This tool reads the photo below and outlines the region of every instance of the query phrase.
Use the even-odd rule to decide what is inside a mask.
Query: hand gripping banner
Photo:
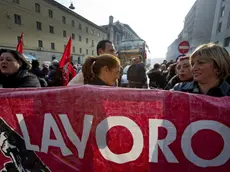
[[[73,172],[77,171],[88,172],[99,172],[103,171],[114,172],[130,171],[143,172],[153,171],[162,172],[176,171],[191,172],[230,172],[230,97],[216,98],[177,92],[146,90],[136,90],[90,86],[76,86],[72,87],[66,87],[43,89],[0,89],[0,172],[60,172],[64,171]]]

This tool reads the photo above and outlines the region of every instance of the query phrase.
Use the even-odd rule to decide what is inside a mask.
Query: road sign
[[[178,48],[179,52],[183,54],[187,53],[189,51],[190,47],[190,45],[188,41],[183,41],[179,44]]]

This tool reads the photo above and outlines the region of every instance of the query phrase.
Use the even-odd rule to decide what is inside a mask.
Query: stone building
[[[211,41],[219,44],[223,46],[230,52],[230,0],[217,0],[217,3],[215,11],[215,15],[213,24],[212,35]]]
[[[96,55],[96,46],[98,42],[104,39],[107,39],[107,33],[104,29],[53,0],[1,0],[0,3],[0,48],[8,48],[15,49],[18,42],[18,38],[23,31],[24,33],[24,44],[25,54],[29,54],[34,56],[41,61],[49,61],[53,58],[60,59],[70,36],[72,36],[73,42],[72,52],[73,54],[73,60],[82,63],[85,57],[89,55]]]
[[[119,45],[122,41],[130,40],[134,40],[141,39],[131,27],[127,24],[122,23],[118,21],[114,22],[114,18],[115,17],[111,16],[109,18],[109,25],[105,25],[101,26],[106,30],[108,40],[109,40],[114,43],[116,49],[118,49]]]

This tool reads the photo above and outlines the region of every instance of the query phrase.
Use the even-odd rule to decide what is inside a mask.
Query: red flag
[[[71,79],[76,75],[76,71],[74,69],[72,64],[71,63],[71,51],[72,43],[72,39],[70,36],[70,38],[64,52],[62,57],[59,63],[60,67],[62,71],[62,73],[63,85],[66,86]]]
[[[22,31],[20,39],[17,46],[16,50],[22,54],[24,50],[23,47],[23,38],[24,34]]]

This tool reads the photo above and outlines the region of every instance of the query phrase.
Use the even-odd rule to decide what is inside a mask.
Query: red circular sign
[[[190,47],[190,45],[188,41],[183,41],[179,44],[178,48],[179,52],[183,54],[187,53],[189,51]]]

